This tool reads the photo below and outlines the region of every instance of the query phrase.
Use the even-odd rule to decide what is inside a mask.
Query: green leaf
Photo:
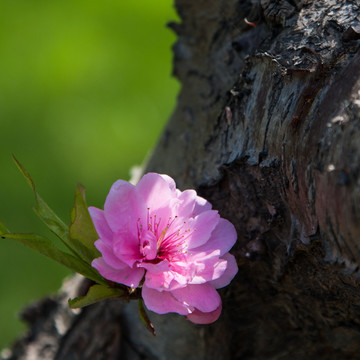
[[[148,330],[152,333],[152,335],[156,336],[156,332],[155,329],[148,316],[145,309],[143,299],[141,298],[140,297],[138,306],[139,312],[139,314],[142,321],[147,329]]]
[[[0,221],[0,235],[8,233],[8,231],[3,223]]]
[[[74,255],[80,258],[79,254],[71,243],[68,228],[66,224],[62,221],[40,196],[37,192],[33,181],[29,173],[15,157],[13,154],[13,158],[17,166],[29,184],[33,191],[35,196],[36,204],[34,208],[35,212],[38,216],[47,226],[63,243]]]
[[[76,248],[79,248],[79,242],[85,250],[81,250],[84,257],[87,261],[91,262],[95,258],[102,256],[95,247],[94,243],[99,237],[96,231],[89,213],[85,197],[85,189],[82,185],[78,184],[75,193],[75,199],[73,207],[71,211],[71,220],[72,222],[69,229],[72,242]]]
[[[35,186],[33,181],[29,173],[28,172],[16,158],[12,153],[12,156],[15,163],[29,184],[30,186],[33,190],[35,193]]]
[[[1,235],[2,237],[6,238],[13,239],[26,246],[44,255],[66,267],[73,271],[77,272],[90,279],[100,284],[107,285],[107,282],[101,276],[97,271],[84,261],[70,254],[64,252],[55,247],[48,239],[42,237],[35,234],[24,234],[6,233]]]
[[[94,241],[98,239],[97,235],[88,212],[84,194],[84,187],[78,186],[75,195],[75,203],[71,213],[72,220],[72,224],[69,231],[68,227],[56,214],[39,195],[36,190],[35,185],[29,173],[15,157],[13,156],[14,161],[34,192],[36,203],[34,210],[37,215],[45,224],[63,243],[74,255],[80,259],[84,260],[90,265],[93,259],[100,256],[100,254],[94,246]]]
[[[70,308],[74,309],[79,308],[93,304],[100,301],[112,298],[117,298],[121,297],[125,295],[125,291],[121,289],[117,288],[112,288],[107,286],[99,285],[92,285],[85,296],[72,299],[69,299],[68,303]]]

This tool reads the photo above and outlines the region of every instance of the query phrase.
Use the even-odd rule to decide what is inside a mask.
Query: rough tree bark
[[[159,335],[155,339],[144,329],[136,313],[136,304],[111,301],[89,307],[77,314],[68,310],[66,303],[68,297],[82,292],[87,282],[77,277],[67,284],[57,296],[45,300],[24,311],[23,318],[31,325],[28,334],[18,341],[7,355],[7,359],[313,359],[360,359],[360,289],[359,284],[360,240],[360,6],[358,0],[258,0],[175,0],[182,22],[170,25],[179,36],[174,48],[174,74],[181,80],[182,88],[175,111],[145,170],[169,173],[181,188],[193,187],[210,200],[223,216],[235,224],[240,238],[232,252],[237,257],[239,273],[231,285],[221,291],[224,304],[222,317],[211,326],[196,326],[177,315],[158,316],[150,314]]]

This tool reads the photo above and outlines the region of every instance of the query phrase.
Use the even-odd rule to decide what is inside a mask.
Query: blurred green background
[[[0,0],[0,163],[1,167],[0,188],[0,219],[12,232],[34,232],[49,236],[48,232],[32,211],[33,197],[30,189],[11,159],[11,153],[15,154],[32,176],[42,197],[68,223],[75,185],[79,182],[86,186],[88,203],[101,208],[111,184],[119,178],[128,179],[130,167],[140,165],[153,147],[173,109],[179,85],[171,76],[171,46],[176,37],[165,26],[167,22],[177,19],[171,0],[141,0],[135,1],[113,0],[64,0],[60,1],[38,0]],[[58,289],[69,271],[11,240],[0,240],[0,349],[8,345],[25,328],[17,319],[19,309],[35,300]]]

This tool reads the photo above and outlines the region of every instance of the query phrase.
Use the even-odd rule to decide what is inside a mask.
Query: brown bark
[[[147,170],[167,173],[175,178],[180,188],[194,187],[237,227],[239,239],[233,251],[238,260],[239,272],[231,285],[220,292],[225,306],[220,320],[209,326],[195,326],[179,316],[150,314],[159,335],[153,339],[139,321],[134,303],[126,305],[113,301],[86,308],[80,315],[72,314],[63,302],[69,293],[45,301],[25,316],[32,325],[29,336],[18,342],[9,359],[312,359],[360,359],[360,293],[359,282],[360,244],[360,52],[360,6],[357,0],[281,0],[273,1],[197,0],[177,0],[176,5],[183,22],[171,25],[180,38],[174,47],[174,73],[181,80],[182,88],[175,111],[147,166]],[[67,286],[77,292],[78,284]]]

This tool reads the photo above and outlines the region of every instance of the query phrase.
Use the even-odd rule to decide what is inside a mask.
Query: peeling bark
[[[239,239],[233,251],[239,265],[239,273],[230,287],[221,290],[224,306],[221,319],[211,326],[196,326],[177,315],[160,316],[150,314],[159,335],[155,339],[142,327],[133,303],[126,305],[113,301],[87,308],[77,315],[70,312],[62,303],[67,293],[30,310],[31,326],[30,335],[19,341],[7,359],[317,359],[360,359],[360,218],[360,6],[357,0],[281,0],[273,1],[197,0],[176,0],[176,6],[182,20],[181,24],[170,24],[180,39],[174,46],[174,74],[181,80],[182,88],[175,111],[145,170],[169,173],[181,188],[193,187],[212,202],[222,216],[232,221],[237,228]],[[62,332],[57,328],[56,321],[63,324]],[[49,347],[52,355],[41,355]],[[67,286],[76,292],[79,285]],[[30,357],[35,346],[37,356]]]

